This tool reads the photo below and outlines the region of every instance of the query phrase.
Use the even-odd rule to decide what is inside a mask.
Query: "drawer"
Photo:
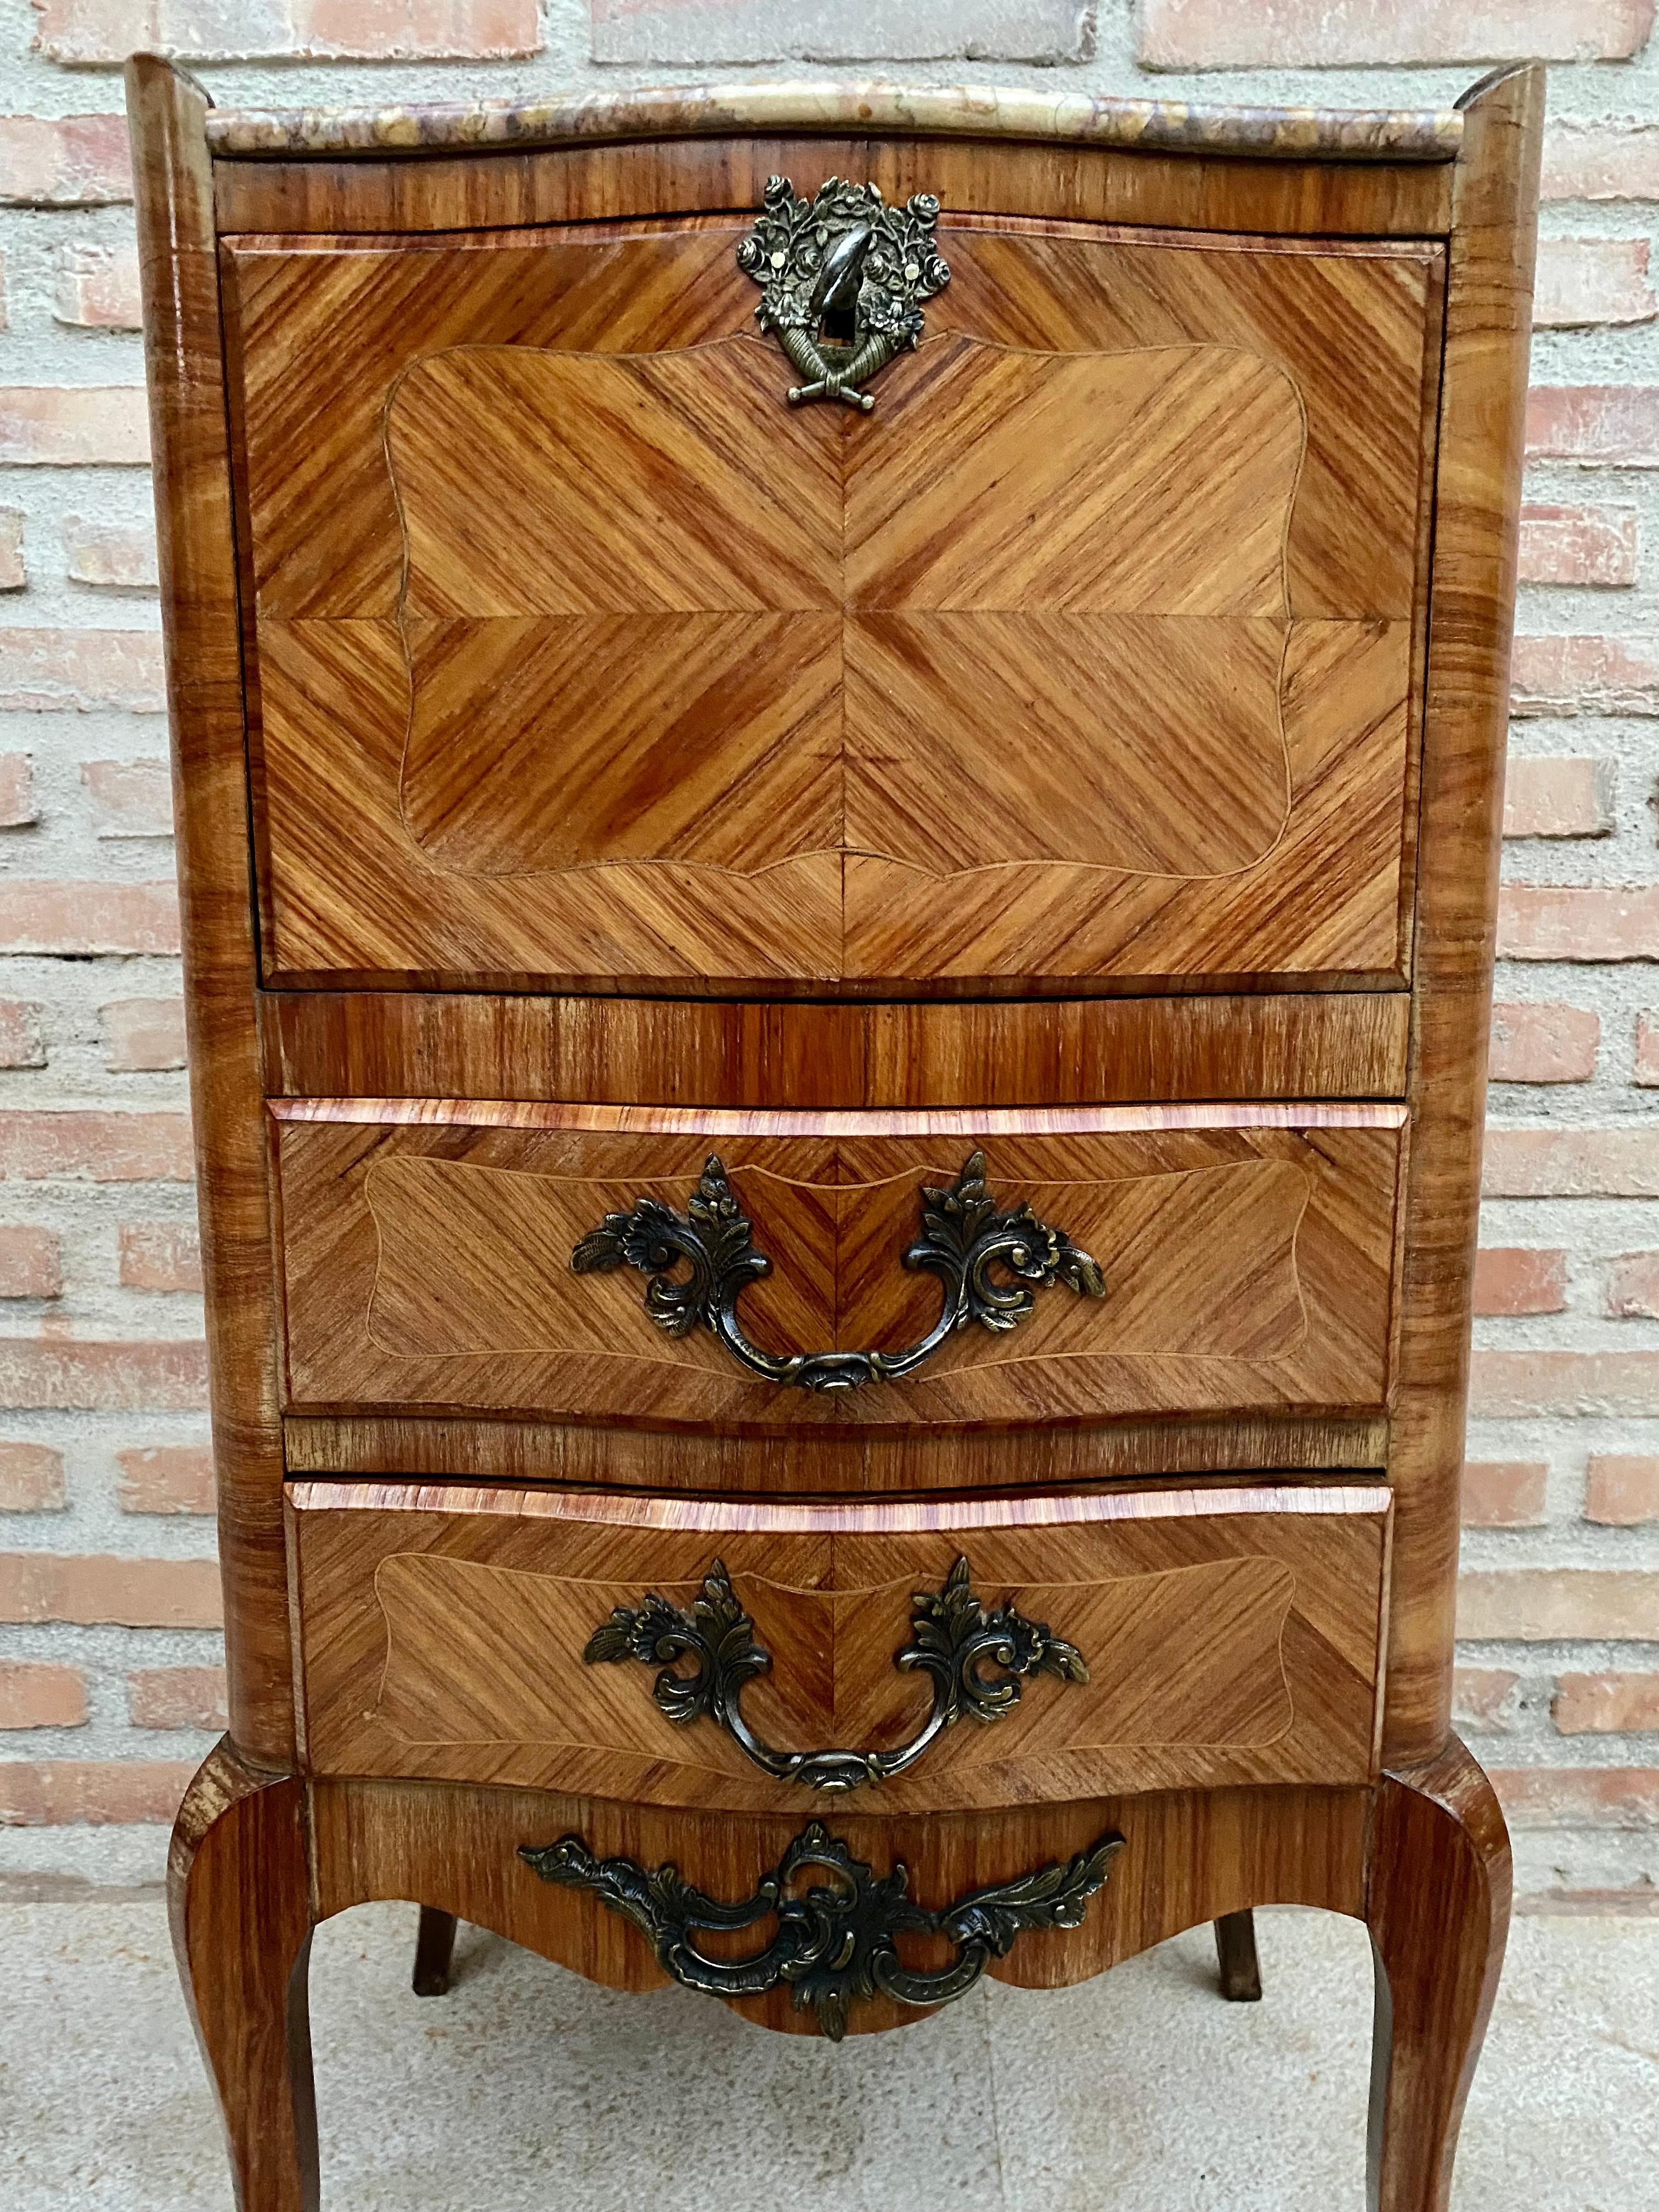
[[[776,1811],[855,1790],[860,1813],[961,1809],[1240,1783],[1359,1784],[1372,1775],[1391,1505],[1384,1487],[1273,1486],[913,1505],[785,1505],[307,1480],[287,1491],[307,1759],[313,1771],[507,1784],[648,1803]]]
[[[1288,242],[958,217],[946,208],[939,235],[952,280],[927,306],[923,340],[883,371],[872,413],[783,404],[789,365],[753,328],[756,289],[736,260],[747,217],[601,236],[577,227],[409,242],[249,239],[226,247],[234,404],[253,602],[247,661],[265,980],[771,991],[1018,989],[1277,977],[1302,988],[1406,975],[1430,471],[1444,258],[1434,242]]]
[[[1370,1413],[1388,1404],[1395,1243],[1407,1113],[1394,1105],[1134,1107],[919,1115],[781,1115],[431,1102],[275,1101],[290,1409],[470,1410],[770,1430],[959,1426],[1240,1413]]]

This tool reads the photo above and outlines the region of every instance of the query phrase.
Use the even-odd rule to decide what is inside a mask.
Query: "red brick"
[[[1632,506],[1605,504],[1574,506],[1530,503],[1522,507],[1518,572],[1522,581],[1571,586],[1628,587],[1636,583],[1639,540],[1638,511]]]
[[[1478,1349],[1472,1357],[1469,1410],[1475,1417],[1494,1419],[1595,1414],[1642,1418],[1659,1417],[1659,1352],[1576,1352],[1562,1351],[1495,1351]]]
[[[37,812],[33,796],[31,757],[24,752],[0,752],[0,827],[26,826],[37,819]]]
[[[1659,1196],[1659,1126],[1639,1122],[1616,1128],[1541,1128],[1489,1126],[1486,1133],[1482,1188],[1487,1197]]]
[[[1559,1678],[1551,1709],[1555,1727],[1560,1735],[1659,1732],[1659,1672],[1565,1673]]]
[[[0,1826],[120,1825],[131,1823],[170,1826],[195,1770],[191,1761],[130,1760],[0,1762]]]
[[[1463,1730],[1508,1732],[1513,1715],[1512,1697],[1520,1679],[1515,1672],[1508,1669],[1458,1667],[1454,1669],[1453,1686],[1454,1724]]]
[[[222,0],[149,0],[140,9],[130,0],[34,0],[40,16],[33,43],[52,61],[75,67],[118,63],[137,48],[169,52],[191,61],[301,58],[430,60],[522,58],[539,52],[543,46],[536,0],[276,0],[258,9]]]
[[[1659,1318],[1659,1252],[1643,1252],[1620,1255],[1610,1261],[1606,1286],[1605,1310],[1613,1318]]]
[[[28,115],[0,116],[0,204],[46,206],[90,206],[120,203],[132,198],[132,177],[126,118],[120,112],[55,118]]]
[[[131,760],[97,760],[82,763],[82,777],[88,793],[94,833],[98,838],[169,837],[173,830],[171,777],[167,762],[155,757]]]
[[[1304,69],[1433,64],[1474,64],[1534,57],[1546,60],[1626,59],[1643,50],[1654,23],[1653,0],[1470,0],[1461,7],[1439,0],[1144,0],[1139,49],[1141,66],[1155,70]]]
[[[1528,1462],[1468,1462],[1462,1469],[1462,1517],[1464,1526],[1485,1528],[1518,1528],[1541,1525],[1546,1520],[1547,1463]]]
[[[1643,1013],[1637,1018],[1633,1082],[1639,1086],[1659,1086],[1659,1015]]]
[[[60,1295],[63,1288],[61,1251],[58,1235],[41,1226],[0,1225],[0,1298],[52,1298]]]
[[[100,1009],[105,1024],[106,1066],[113,1072],[176,1069],[185,1066],[186,1047],[184,1009],[182,1000],[136,999],[113,1002]]]
[[[1638,323],[1654,319],[1659,306],[1649,279],[1649,241],[1644,239],[1554,239],[1540,240],[1533,318],[1534,326],[1573,328]]]
[[[1583,1518],[1595,1523],[1629,1527],[1659,1519],[1659,1457],[1629,1455],[1592,1455],[1589,1456]]]
[[[1565,1310],[1566,1302],[1566,1255],[1565,1250],[1528,1248],[1492,1248],[1479,1251],[1474,1269],[1473,1311],[1478,1316],[1510,1317]]]
[[[38,1180],[65,1177],[108,1182],[191,1180],[194,1174],[188,1116],[173,1112],[127,1113],[92,1109],[32,1110],[0,1111],[0,1179]]]
[[[1659,885],[1622,888],[1510,884],[1500,888],[1497,947],[1501,957],[1522,959],[1598,962],[1659,957]]]
[[[66,1501],[62,1453],[48,1446],[18,1441],[0,1441],[0,1511],[54,1511],[64,1510]]]
[[[177,1667],[135,1670],[127,1676],[129,1716],[134,1727],[158,1729],[199,1729],[222,1733],[228,1727],[225,1669],[222,1667]]]
[[[158,581],[156,545],[153,529],[98,524],[72,514],[65,519],[62,531],[69,579],[94,587],[128,591],[155,589]]]
[[[1462,1571],[1458,1583],[1456,1633],[1464,1640],[1545,1642],[1569,1640],[1659,1641],[1659,1571],[1556,1567]]]
[[[1488,1774],[1512,1829],[1586,1828],[1640,1829],[1659,1825],[1659,1768],[1528,1768],[1492,1771]]]
[[[1599,386],[1534,386],[1528,396],[1526,425],[1527,450],[1532,458],[1565,459],[1586,464],[1644,467],[1659,465],[1659,386],[1634,383]]]
[[[0,386],[0,463],[28,465],[148,465],[149,456],[147,399],[143,386]]]
[[[1643,717],[1659,716],[1659,650],[1642,634],[1616,636],[1566,635],[1518,635],[1514,641],[1510,710],[1518,720],[1540,715],[1619,714]]]
[[[82,1340],[0,1338],[0,1406],[14,1409],[194,1411],[206,1406],[207,1370],[204,1343],[191,1340],[136,1342]]]
[[[163,1446],[126,1449],[115,1455],[120,1473],[117,1499],[123,1512],[144,1514],[205,1514],[214,1512],[216,1502],[212,1449],[209,1447]]]
[[[89,711],[112,708],[138,713],[161,713],[166,706],[161,635],[148,630],[8,627],[0,628],[0,709],[9,711]]]
[[[1604,836],[1614,829],[1614,762],[1607,758],[1510,755],[1506,770],[1503,833],[1506,838],[1574,838]]]
[[[1491,1081],[1510,1083],[1561,1083],[1587,1081],[1595,1075],[1600,1041],[1600,1018],[1596,1012],[1555,1002],[1509,1002],[1493,1006],[1489,1075]]]
[[[0,1554],[0,1622],[15,1624],[65,1623],[173,1628],[214,1628],[222,1621],[218,1564],[211,1559],[147,1559],[92,1554],[64,1556],[26,1552]]]
[[[0,591],[20,590],[27,586],[27,575],[23,548],[27,518],[21,510],[0,507]]]
[[[194,1224],[123,1224],[119,1229],[119,1281],[124,1287],[163,1291],[200,1291],[203,1286],[199,1235]]]
[[[80,1669],[69,1665],[0,1660],[0,1729],[27,1729],[46,1727],[75,1727],[85,1725],[88,1718],[85,1677]]]
[[[70,326],[137,330],[142,325],[138,264],[136,246],[112,246],[78,240],[59,247],[54,301],[54,318]],[[1589,317],[1592,320],[1631,320],[1633,317]]]
[[[531,56],[544,51],[537,0],[291,0],[296,52],[331,58],[385,60],[396,59],[505,58]]]
[[[40,1067],[46,1065],[46,1054],[40,1024],[40,1006],[29,1002],[0,1000],[0,1067]]]
[[[0,951],[31,951],[46,954],[132,953],[173,954],[179,951],[180,935],[176,882],[138,883],[51,882],[27,880],[0,885]]]
[[[1595,120],[1564,121],[1553,126],[1546,137],[1541,190],[1545,200],[1640,201],[1659,198],[1659,128],[1641,123]]]

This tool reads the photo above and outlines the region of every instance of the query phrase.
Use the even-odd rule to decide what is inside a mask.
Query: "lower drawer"
[[[1382,1486],[1272,1485],[1041,1498],[808,1505],[312,1480],[288,1489],[306,1758],[313,1772],[507,1784],[660,1805],[795,1811],[851,1788],[863,1813],[978,1808],[1156,1790],[1250,1783],[1358,1784],[1373,1774],[1391,1502]]]

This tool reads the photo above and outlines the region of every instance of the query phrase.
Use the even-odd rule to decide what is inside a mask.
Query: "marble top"
[[[880,83],[779,82],[688,87],[526,101],[508,100],[372,107],[222,110],[210,112],[205,127],[216,158],[295,157],[532,148],[612,140],[769,131],[868,131],[1022,139],[1275,159],[1446,161],[1457,155],[1463,119],[1456,109],[1340,110],[1212,106],[1082,94],[960,86],[911,89]]]

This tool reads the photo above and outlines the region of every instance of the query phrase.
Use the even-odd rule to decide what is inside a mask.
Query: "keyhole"
[[[822,318],[819,331],[819,343],[851,347],[856,339],[856,313],[854,308],[827,307]]]

